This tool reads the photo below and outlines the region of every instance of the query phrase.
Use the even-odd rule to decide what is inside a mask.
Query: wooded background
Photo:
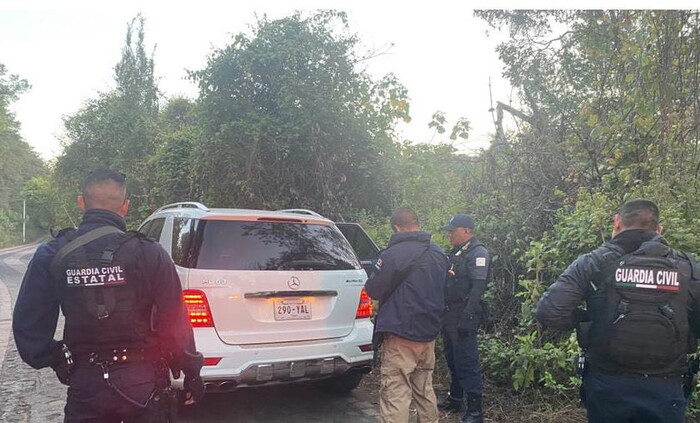
[[[494,255],[494,279],[487,293],[493,318],[482,337],[482,360],[489,383],[517,392],[535,392],[546,402],[555,398],[574,402],[577,383],[571,359],[577,350],[573,336],[542,331],[533,321],[532,309],[540,295],[573,258],[609,239],[613,212],[627,199],[645,197],[659,203],[665,237],[677,248],[700,253],[699,137],[700,123],[700,17],[698,11],[476,11],[495,30],[508,30],[511,37],[497,48],[517,103],[494,103],[494,134],[489,148],[472,155],[458,154],[453,141],[469,137],[468,116],[449,122],[439,110],[430,124],[443,143],[398,140],[396,123],[410,119],[409,92],[393,74],[376,81],[362,69],[373,53],[360,53],[361,42],[348,26],[344,12],[330,11],[292,15],[279,20],[257,19],[250,32],[235,35],[227,47],[213,51],[201,68],[188,74],[200,89],[197,99],[163,97],[153,73],[157,60],[149,50],[143,18],[137,16],[127,28],[121,60],[114,67],[114,88],[89,100],[66,119],[63,148],[57,159],[45,163],[21,138],[10,105],[31,86],[0,63],[0,247],[21,243],[21,202],[26,199],[29,211],[28,230],[31,240],[80,220],[74,201],[81,178],[97,166],[108,166],[127,174],[133,207],[128,220],[133,227],[156,208],[169,202],[195,200],[210,206],[252,208],[310,208],[335,220],[360,221],[382,245],[389,237],[388,215],[398,206],[409,205],[417,211],[426,230],[435,232],[436,240],[447,245],[439,229],[456,211],[472,213],[478,224],[477,233]],[[516,129],[502,128],[504,113],[515,117]]]

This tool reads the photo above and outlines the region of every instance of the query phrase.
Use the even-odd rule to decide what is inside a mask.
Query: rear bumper
[[[319,340],[264,344],[242,345],[229,345],[222,342],[217,335],[214,328],[198,328],[194,330],[197,348],[206,358],[221,357],[217,365],[203,367],[201,373],[208,392],[229,391],[238,387],[257,386],[267,384],[289,383],[321,379],[350,372],[368,373],[371,368],[373,354],[371,350],[363,352],[359,347],[371,344],[373,326],[369,319],[356,320],[353,331],[345,337]],[[173,382],[177,386],[181,386],[181,380]]]

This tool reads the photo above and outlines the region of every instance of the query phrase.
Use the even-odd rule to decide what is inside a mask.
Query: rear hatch
[[[196,223],[190,255],[191,259],[187,288],[202,290],[207,296],[215,328],[220,338],[227,344],[249,344],[311,340],[346,336],[352,331],[360,295],[366,276],[353,250],[341,233],[331,222],[319,219],[283,219],[261,218],[253,220],[223,220],[219,217],[207,216]]]

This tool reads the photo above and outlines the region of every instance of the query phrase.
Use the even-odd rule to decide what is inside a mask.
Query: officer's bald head
[[[126,177],[122,174],[109,169],[99,169],[90,173],[85,179],[81,187],[81,194],[78,198],[78,203],[82,210],[97,209],[103,209],[112,211],[123,216],[127,213],[129,203],[126,184]]]
[[[401,207],[394,211],[392,215],[390,220],[390,224],[396,232],[407,231],[413,231],[420,230],[420,226],[418,218],[415,212],[411,208],[407,207]]]

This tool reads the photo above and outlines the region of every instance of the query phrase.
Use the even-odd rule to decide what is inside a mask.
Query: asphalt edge
[[[11,298],[7,287],[4,282],[0,278],[0,368],[2,368],[8,346],[12,323],[11,314]]]

